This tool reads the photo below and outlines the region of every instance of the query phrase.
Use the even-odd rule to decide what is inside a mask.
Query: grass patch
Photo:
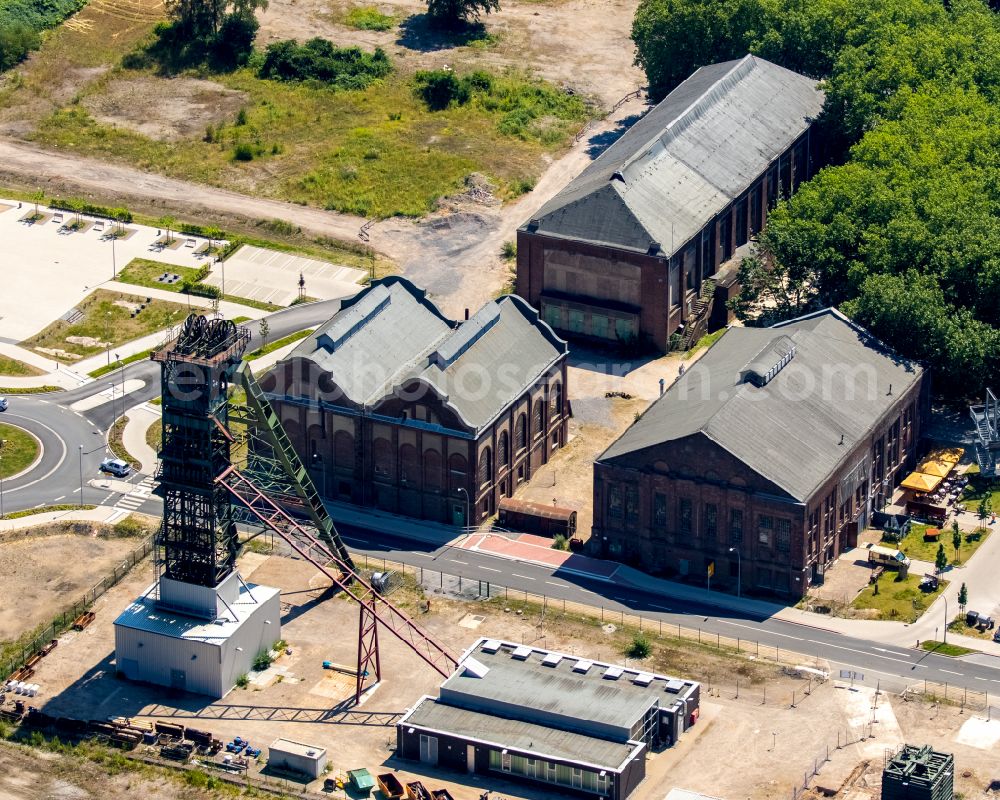
[[[200,280],[201,270],[193,268],[177,266],[143,258],[136,258],[131,261],[118,273],[117,280],[122,282],[144,287],[153,288],[177,293],[181,292],[185,282],[194,283]],[[157,280],[164,273],[178,274],[179,280],[174,283],[164,283]]]
[[[948,626],[949,633],[951,632],[988,641],[992,641],[995,630],[981,630],[977,627],[967,625],[965,614],[958,614]]]
[[[126,461],[135,470],[141,469],[141,462],[129,453],[125,447],[123,441],[123,433],[129,419],[126,415],[117,419],[110,430],[108,436],[108,448],[116,458]]]
[[[926,651],[941,655],[956,657],[967,655],[978,651],[957,645],[955,645],[934,640],[926,640],[921,643],[921,648]]]
[[[0,477],[6,478],[22,471],[31,465],[38,456],[40,445],[35,437],[23,429],[9,425],[0,423],[0,441],[7,440],[0,448]]]
[[[978,466],[973,474],[970,469],[966,474],[970,477],[970,482],[965,488],[961,501],[967,506],[967,510],[975,514],[980,501],[985,497],[989,499],[992,511],[1000,513],[1000,482],[978,475]]]
[[[398,24],[399,20],[396,16],[383,14],[375,6],[354,6],[343,16],[343,24],[357,30],[386,31],[390,30]]]
[[[40,514],[73,510],[91,510],[97,507],[94,505],[88,505],[59,504],[26,509],[6,514],[0,519],[9,520],[23,518]]]
[[[44,354],[68,362],[105,352],[107,342],[113,347],[171,327],[183,321],[188,313],[187,305],[154,299],[147,304],[144,297],[98,289],[86,297],[77,308],[84,316],[72,325],[60,319],[24,342],[23,346],[34,349],[47,348],[57,352]],[[145,303],[145,308],[133,316],[130,310]],[[83,341],[69,342],[66,337],[80,337]]]
[[[947,581],[940,580],[938,590],[924,593],[919,587],[921,575],[911,574],[901,581],[897,572],[886,572],[875,584],[871,584],[864,588],[851,605],[856,609],[875,609],[878,613],[876,619],[909,622],[915,622],[948,585]],[[878,594],[874,593],[878,586]]]
[[[238,316],[234,318],[233,317],[232,322],[237,325],[241,325],[243,323],[251,321],[251,318],[246,316]]]
[[[701,337],[691,348],[682,354],[682,359],[689,359],[695,355],[700,350],[709,348],[717,342],[726,332],[728,328],[723,328],[719,330]]]
[[[264,346],[253,351],[245,358],[249,361],[252,361],[288,345],[301,340],[305,338],[314,332],[315,328],[312,328],[294,333],[282,338],[268,343]]]
[[[97,378],[118,370],[121,366],[125,366],[139,361],[148,359],[153,351],[153,349],[147,349],[129,356],[113,363],[104,365],[88,373],[90,377]]]
[[[990,531],[962,532],[963,541],[957,557],[952,542],[952,529],[947,526],[941,529],[941,533],[937,540],[925,540],[924,533],[931,525],[913,523],[906,537],[898,543],[886,541],[886,546],[894,547],[900,550],[911,559],[934,563],[939,544],[943,544],[951,565],[967,562],[986,539]]]
[[[236,296],[227,294],[223,296],[223,300],[230,303],[242,305],[264,311],[273,312],[283,310],[284,307],[276,304]],[[244,317],[243,319],[249,319]]]
[[[361,90],[330,90],[312,82],[274,81],[260,78],[249,68],[212,78],[249,96],[245,125],[222,125],[208,142],[201,137],[177,141],[155,141],[131,130],[98,123],[81,104],[66,105],[40,121],[31,138],[52,147],[120,162],[179,178],[229,188],[238,184],[246,192],[363,216],[420,216],[434,209],[438,198],[461,190],[466,175],[478,171],[493,177],[500,196],[513,196],[519,182],[544,170],[546,154],[564,147],[592,112],[579,97],[566,95],[551,85],[514,71],[491,77],[491,90],[476,92],[470,103],[432,112],[415,93],[413,77],[395,73]],[[233,161],[234,148],[244,143],[256,153],[252,161]]]
[[[157,396],[150,400],[149,402],[154,405],[161,406],[162,404],[162,398],[161,396]]]
[[[156,452],[160,450],[162,443],[162,420],[155,420],[147,430],[145,436],[147,445]]]
[[[15,359],[0,355],[0,376],[9,377],[29,377],[44,374],[42,370],[40,370],[33,366]]]
[[[62,391],[62,387],[49,385],[34,387],[0,387],[0,395],[25,395],[46,393]]]

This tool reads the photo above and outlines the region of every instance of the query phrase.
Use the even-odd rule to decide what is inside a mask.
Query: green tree
[[[37,219],[40,216],[38,208],[39,204],[43,202],[45,198],[45,194],[43,190],[37,189],[30,194],[30,199],[34,206],[33,218]]]
[[[935,557],[935,566],[938,572],[943,572],[947,567],[948,561],[943,544],[940,544]]]
[[[157,220],[157,224],[166,231],[166,239],[168,243],[172,243],[173,239],[172,231],[176,223],[176,219],[172,216],[168,215],[164,215]]]
[[[267,340],[270,332],[269,324],[266,318],[262,318],[259,327],[259,334],[262,340],[261,349],[265,348],[267,344]]]
[[[980,521],[980,526],[984,531],[986,527],[986,521],[990,516],[992,512],[991,499],[989,495],[984,495],[979,502],[977,509],[977,516]]]
[[[956,554],[956,561],[960,563],[959,558],[959,554],[962,541],[962,535],[957,521],[953,521],[952,526],[952,541]]]
[[[963,582],[961,585],[958,596],[958,603],[960,607],[961,612],[964,613],[968,600],[968,592],[966,584]]]
[[[446,28],[459,28],[479,19],[481,14],[489,14],[500,10],[499,0],[427,0],[428,15],[439,25]]]
[[[40,35],[29,26],[19,22],[0,21],[0,72],[9,69],[22,61],[30,51],[37,49],[40,45]]]

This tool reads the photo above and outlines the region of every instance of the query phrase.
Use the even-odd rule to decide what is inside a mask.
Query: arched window
[[[518,450],[526,449],[527,443],[526,418],[524,412],[518,415],[515,426],[514,439]]]
[[[492,481],[493,470],[492,453],[490,448],[486,447],[482,452],[479,463],[479,485],[484,486],[488,484]]]
[[[424,486],[429,491],[440,491],[442,487],[442,458],[440,453],[435,450],[427,450],[424,454]]]
[[[533,406],[533,415],[532,430],[533,434],[536,438],[541,436],[543,433],[543,403],[540,401],[536,401]]]
[[[550,389],[550,419],[555,418],[562,414],[563,405],[562,392],[562,387],[560,383],[554,383]]]
[[[507,432],[503,431],[500,436],[498,442],[498,465],[501,467],[509,466],[510,461],[509,444],[509,438]]]
[[[449,472],[449,484],[451,491],[455,491],[459,488],[466,488],[467,460],[460,454],[452,454],[449,458],[448,464]]]
[[[379,438],[375,440],[373,448],[375,477],[385,479],[390,478],[393,470],[393,455],[391,443],[386,438]]]
[[[353,469],[355,464],[354,441],[354,437],[345,431],[337,431],[334,437],[334,467],[340,469]]]
[[[415,486],[419,485],[420,473],[420,460],[416,447],[410,444],[405,444],[400,447],[399,455],[400,461],[400,481],[401,485]]]

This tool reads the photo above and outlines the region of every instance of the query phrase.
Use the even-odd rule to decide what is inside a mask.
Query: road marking
[[[562,588],[567,588],[567,584],[565,584],[557,582],[549,581],[545,581],[546,584],[559,587]]]
[[[489,567],[483,566],[482,566],[478,568],[487,571],[496,572],[500,572],[501,570]]]
[[[760,627],[754,626],[719,619],[718,622],[755,631],[759,634],[763,632]],[[803,638],[767,630],[765,632],[771,635],[780,636],[786,638],[792,639],[795,641],[803,641]]]
[[[960,676],[965,676],[961,673],[941,668],[940,671],[946,673],[955,675]]]
[[[871,652],[820,641],[811,639],[806,641],[808,641],[822,646],[845,650],[851,652],[875,658],[878,658],[907,664],[913,668],[928,668],[928,666],[920,663],[914,663],[904,659],[894,658],[888,656],[875,654]]]
[[[670,612],[673,609],[669,607],[652,604],[650,604],[650,607],[656,609]]]
[[[62,500],[66,497],[66,495],[62,495],[62,496],[55,498],[54,503],[57,503]]]
[[[427,559],[432,559],[432,557],[422,553],[412,552],[408,554],[409,556]],[[359,539],[355,541],[360,541]],[[348,537],[344,537],[345,539]]]
[[[528,580],[534,580],[536,579],[530,576],[521,575],[516,573],[511,573],[512,577],[515,577]]]
[[[457,559],[448,559],[451,561],[455,563],[463,564],[464,565],[468,565],[469,562],[464,561]]]
[[[974,676],[976,680],[986,681],[989,679],[982,677],[978,676]]]

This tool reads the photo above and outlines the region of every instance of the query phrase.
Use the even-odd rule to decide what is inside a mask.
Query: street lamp
[[[741,554],[739,550],[735,547],[730,547],[729,550],[730,553],[735,553],[737,557],[738,563],[738,598],[741,598]]]
[[[463,487],[458,487],[456,491],[465,495],[466,501],[466,506],[465,527],[471,527],[471,501],[468,491]]]
[[[117,418],[116,405],[114,394],[115,394],[115,385],[113,381],[108,383],[111,395],[112,413],[112,418],[111,427],[112,429]]]
[[[79,446],[79,465],[80,487],[80,507],[82,508],[84,504],[84,494],[83,471],[83,461],[84,447],[81,443]]]

